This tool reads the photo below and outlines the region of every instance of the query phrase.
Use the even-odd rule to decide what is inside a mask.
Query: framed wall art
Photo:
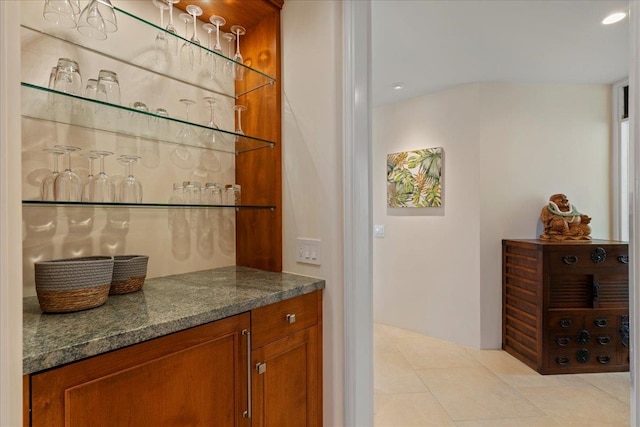
[[[387,154],[387,208],[419,208],[442,207],[442,186],[443,148],[439,147]]]

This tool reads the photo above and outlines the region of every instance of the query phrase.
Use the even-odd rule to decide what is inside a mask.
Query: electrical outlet
[[[317,239],[307,239],[298,238],[296,241],[296,261],[298,262],[317,265],[321,265],[321,241]]]

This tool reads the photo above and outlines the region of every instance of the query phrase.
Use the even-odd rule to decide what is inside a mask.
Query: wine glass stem
[[[100,159],[100,174],[103,175],[104,175],[105,172],[104,165],[105,156],[101,156]]]
[[[239,43],[239,39],[240,35],[239,32],[236,37],[236,55],[240,55]]]
[[[242,131],[241,118],[241,110],[238,110],[238,131]]]
[[[164,9],[160,8],[160,20],[161,28],[164,28]]]
[[[216,46],[220,46],[219,31],[219,24],[216,24]]]
[[[169,5],[169,24],[173,29],[173,3],[169,2],[168,1]]]
[[[192,38],[195,39],[196,39],[196,29],[197,31],[196,22],[196,17],[197,16],[193,15],[193,34]]]
[[[209,30],[208,35],[208,44],[207,46],[210,51],[211,49],[211,33]]]
[[[186,105],[186,121],[189,122],[189,105],[188,103],[184,105]]]
[[[132,168],[133,162],[131,161],[130,160],[127,164],[127,171],[128,177],[133,177],[132,172]]]
[[[53,173],[55,174],[59,173],[58,166],[58,158],[59,154],[58,153],[54,153],[54,168]]]
[[[70,161],[71,157],[71,151],[67,151],[66,153],[67,161],[67,170],[70,171],[71,171],[71,165]]]

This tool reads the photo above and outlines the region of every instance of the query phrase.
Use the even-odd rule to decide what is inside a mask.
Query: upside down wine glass
[[[231,31],[236,37],[236,51],[233,58],[236,63],[234,69],[234,80],[242,80],[244,75],[244,66],[239,64],[243,64],[243,58],[240,52],[240,46],[239,48],[240,40],[240,35],[246,34],[246,31],[244,27],[237,25],[231,26]]]
[[[99,157],[92,151],[85,155],[89,161],[89,173],[83,185],[82,196],[82,201],[92,201],[92,183],[96,178],[94,175],[94,160]]]
[[[178,16],[185,24],[185,40],[180,48],[180,59],[181,69],[187,71],[193,71],[194,61],[194,54],[192,45],[187,41],[188,33],[188,25],[193,19],[191,15],[187,13],[182,13]]]
[[[214,116],[215,106],[218,100],[213,97],[206,97],[202,99],[208,104],[210,111],[210,119],[207,125],[210,128],[217,129],[219,128],[215,121]],[[202,139],[205,144],[215,144],[216,140],[216,134],[217,132],[211,129],[205,129],[202,133]]]
[[[160,60],[161,55],[167,55],[169,48],[169,44],[168,39],[164,31],[159,31],[155,39],[155,43],[156,61]],[[160,13],[160,27],[164,29],[164,11],[169,10],[170,6],[163,0],[153,0],[153,4],[159,9]]]
[[[118,188],[118,202],[125,203],[142,203],[142,185],[133,175],[132,169],[134,163],[140,159],[140,156],[130,155],[119,156],[118,160],[121,164],[125,165],[127,169],[127,177],[120,182]]]
[[[216,61],[215,56],[210,50],[212,49],[211,42],[211,34],[215,29],[215,25],[208,23],[206,23],[201,26],[207,33],[208,37],[207,50],[204,57],[202,70],[209,78],[213,79],[215,74],[216,65]]]
[[[91,201],[96,202],[115,202],[115,186],[112,180],[105,172],[104,162],[106,157],[111,155],[114,153],[107,151],[95,151],[90,152],[100,158],[100,171],[99,173],[92,182],[91,197],[92,197]]]
[[[71,153],[80,150],[80,147],[61,145],[57,145],[54,147],[61,150],[64,152],[67,159],[67,168],[56,176],[54,184],[55,201],[81,201],[82,191],[82,183],[81,179],[71,168]]]
[[[51,174],[46,177],[43,181],[41,189],[41,196],[43,201],[55,201],[55,185],[54,185],[56,176],[59,174],[58,165],[58,158],[61,154],[65,154],[63,150],[55,148],[49,148],[42,150],[52,154],[53,158],[53,169]]]
[[[198,6],[194,5],[188,5],[185,10],[191,15],[193,24],[193,33],[190,41],[195,44],[200,45],[200,41],[197,36],[197,29],[196,25],[197,21],[197,17],[202,15],[203,13],[202,9]],[[194,56],[197,56],[197,58],[194,57],[197,63],[200,63],[201,58],[199,49],[195,49]]]
[[[173,5],[180,2],[180,0],[165,0],[169,7],[169,22],[166,28],[167,31],[173,34],[177,34],[177,31],[173,24]],[[170,37],[170,45],[169,49],[172,55],[176,55],[178,48],[178,41],[177,37]]]
[[[232,51],[233,43],[235,40],[235,35],[231,33],[226,33],[222,36],[227,42],[228,48],[228,52],[227,56],[228,58],[232,58]],[[233,75],[234,65],[235,64],[231,61],[226,61],[224,67],[224,71],[226,74]]]
[[[241,112],[246,111],[247,107],[243,105],[234,105],[234,109],[237,113],[237,125],[236,134],[243,135],[245,134],[242,128],[241,119]],[[240,138],[239,136],[236,136],[235,141],[236,143],[239,142]]]

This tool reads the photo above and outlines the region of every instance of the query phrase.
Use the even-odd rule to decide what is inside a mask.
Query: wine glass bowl
[[[208,104],[210,112],[210,118],[207,124],[208,127],[212,129],[204,129],[202,132],[202,139],[205,144],[215,144],[216,140],[216,131],[212,130],[213,129],[217,129],[219,128],[215,121],[214,112],[215,114],[215,106],[217,103],[217,99],[209,96],[210,97],[204,97],[203,101]]]
[[[49,21],[64,28],[74,29],[77,25],[75,18],[80,12],[80,8],[77,0],[44,0],[43,17]]]
[[[58,165],[58,157],[64,153],[64,151],[60,149],[56,148],[47,148],[47,149],[42,150],[51,154],[53,158],[53,168],[52,173],[47,176],[43,181],[41,187],[41,197],[43,201],[55,201],[55,185],[54,185],[56,176],[59,174]]]
[[[227,57],[231,59],[232,57],[232,52],[233,42],[235,41],[236,37],[234,34],[230,33],[226,33],[222,36],[226,41],[228,45],[228,52]],[[233,75],[234,67],[234,63],[231,61],[227,61],[224,67],[224,71],[226,74]]]

